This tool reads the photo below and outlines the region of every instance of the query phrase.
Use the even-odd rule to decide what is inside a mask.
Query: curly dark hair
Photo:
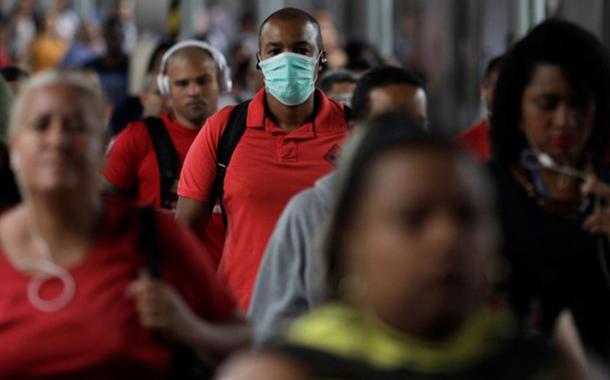
[[[533,29],[508,52],[504,58],[496,86],[494,101],[492,106],[491,131],[492,158],[503,165],[518,163],[521,151],[528,145],[525,136],[519,127],[521,120],[521,102],[524,91],[538,64],[549,64],[558,65],[562,70],[578,101],[584,103],[594,99],[597,106],[592,134],[584,150],[592,155],[594,162],[598,168],[604,159],[604,152],[609,141],[610,125],[610,66],[607,52],[599,40],[589,32],[570,22],[555,19],[545,21]]]

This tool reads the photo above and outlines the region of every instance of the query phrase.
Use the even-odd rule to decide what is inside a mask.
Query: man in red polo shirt
[[[225,59],[218,50],[200,41],[188,40],[174,45],[162,57],[159,76],[157,82],[161,94],[169,98],[171,111],[162,114],[160,119],[175,152],[176,163],[175,173],[179,173],[188,150],[207,118],[217,111],[219,94],[230,89],[230,76]],[[135,198],[138,204],[160,206],[172,210],[176,203],[177,178],[162,202],[162,184],[158,158],[151,135],[150,126],[143,121],[138,121],[131,124],[117,136],[108,154],[103,174],[112,192]],[[224,236],[224,228],[221,217],[214,216],[213,228],[208,228],[204,244],[207,251],[219,262],[222,251]]]
[[[259,34],[258,64],[265,79],[265,88],[259,91],[248,105],[245,131],[234,151],[226,172],[223,201],[228,221],[224,252],[220,267],[220,276],[227,284],[243,310],[247,309],[263,252],[277,220],[287,202],[294,194],[313,185],[316,179],[333,169],[333,161],[348,132],[343,106],[313,88],[321,67],[326,61],[317,20],[302,10],[285,8],[272,14],[262,23]],[[178,189],[179,199],[176,214],[178,219],[192,226],[208,224],[210,199],[216,175],[217,149],[220,138],[226,126],[232,107],[227,107],[208,119],[189,151],[181,175]]]
[[[489,160],[490,156],[489,121],[490,111],[492,106],[495,87],[501,66],[503,56],[498,56],[489,61],[484,76],[483,82],[480,87],[481,100],[485,104],[487,112],[486,117],[473,126],[459,133],[455,138],[458,143],[466,149],[473,153],[478,160],[483,161]]]

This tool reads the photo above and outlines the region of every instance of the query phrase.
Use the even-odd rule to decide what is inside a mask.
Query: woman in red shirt
[[[169,375],[173,344],[182,344],[213,357],[225,355],[248,340],[248,328],[234,318],[234,304],[215,279],[212,266],[200,252],[195,239],[168,215],[154,213],[156,236],[152,237],[161,253],[162,276],[167,282],[153,281],[146,274],[146,254],[142,243],[144,213],[137,208],[103,199],[99,191],[99,175],[105,147],[104,110],[102,99],[94,85],[80,74],[52,71],[33,77],[24,87],[14,105],[10,129],[11,160],[23,195],[23,202],[0,217],[0,377],[25,379],[46,378],[86,378],[91,379],[164,378]]]

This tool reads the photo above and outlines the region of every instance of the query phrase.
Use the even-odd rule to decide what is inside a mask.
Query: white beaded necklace
[[[33,271],[34,273],[27,287],[27,293],[28,299],[32,306],[38,310],[44,312],[55,312],[60,310],[70,303],[74,297],[76,289],[76,285],[73,277],[69,272],[54,261],[48,244],[42,237],[33,224],[29,224],[30,235],[33,243],[38,253],[42,257],[38,258],[22,258],[18,259],[18,264],[21,269],[27,271]],[[43,299],[40,295],[40,289],[44,283],[53,279],[58,279],[62,284],[63,288],[60,295],[53,299]]]

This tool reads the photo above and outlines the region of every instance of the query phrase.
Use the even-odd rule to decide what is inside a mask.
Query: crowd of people
[[[483,120],[456,136],[440,135],[430,123],[425,80],[410,69],[360,57],[356,62],[326,48],[327,18],[286,7],[270,14],[258,28],[258,49],[244,67],[209,40],[162,41],[151,55],[142,92],[128,98],[123,73],[128,64],[120,18],[104,21],[105,48],[98,54],[73,53],[74,66],[38,59],[25,66],[7,59],[0,73],[0,208],[0,377],[10,379],[515,379],[606,379],[610,356],[610,55],[598,38],[573,23],[553,19],[542,22],[488,66],[482,78],[481,96],[487,111]],[[70,25],[69,12],[58,2],[39,37],[40,51],[48,49],[58,34],[53,22]],[[23,31],[28,2],[22,2],[14,18]]]

